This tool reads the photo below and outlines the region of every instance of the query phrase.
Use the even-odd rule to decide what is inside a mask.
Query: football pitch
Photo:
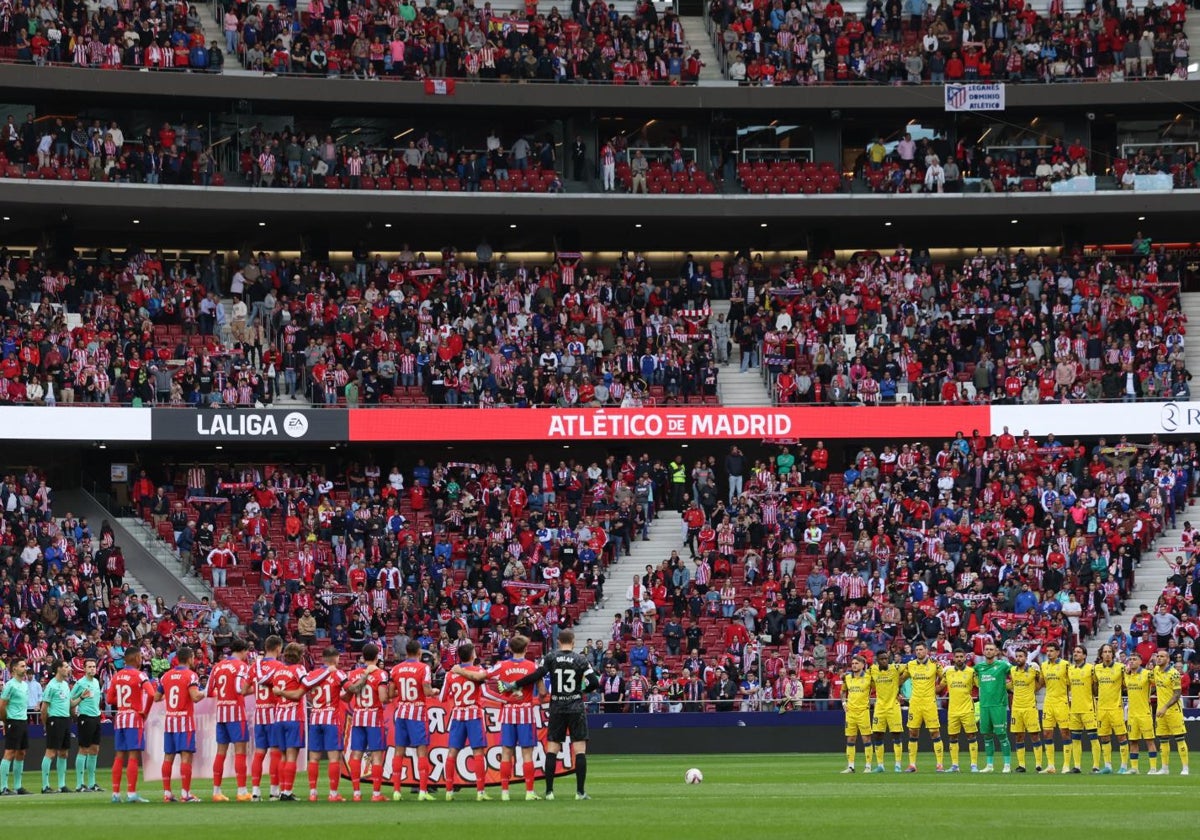
[[[839,775],[845,758],[833,755],[706,755],[702,756],[597,756],[590,758],[588,785],[592,801],[574,802],[574,777],[558,779],[555,802],[524,802],[522,783],[513,784],[513,802],[490,801],[476,803],[473,790],[461,790],[455,802],[418,803],[406,790],[403,802],[162,804],[160,785],[144,782],[140,791],[152,804],[111,804],[109,794],[35,795],[0,799],[0,825],[14,836],[52,836],[82,840],[131,837],[131,832],[159,831],[169,836],[202,839],[253,835],[291,840],[331,840],[378,831],[417,832],[416,837],[511,838],[586,840],[593,838],[734,839],[806,834],[938,840],[967,833],[974,837],[1080,837],[1191,834],[1196,826],[1196,779],[1176,775],[1157,777],[933,774],[932,755],[925,755],[920,773]],[[684,773],[691,766],[703,770],[703,784],[685,785]],[[194,791],[207,801],[212,787],[199,783]],[[37,773],[25,772],[26,785],[38,783]],[[349,786],[343,779],[341,792],[349,797]],[[303,774],[297,787],[306,790]]]

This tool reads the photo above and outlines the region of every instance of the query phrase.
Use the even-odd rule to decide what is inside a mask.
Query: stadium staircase
[[[634,575],[643,575],[647,565],[657,567],[670,556],[671,550],[680,550],[684,541],[681,514],[673,510],[661,511],[649,528],[650,540],[635,539],[630,548],[630,555],[615,558],[606,571],[605,596],[594,608],[582,614],[575,628],[577,649],[588,639],[595,639],[606,645],[611,640],[613,615],[618,612],[623,613],[629,606],[624,595]]]
[[[760,368],[752,368],[744,372],[740,370],[741,355],[735,340],[728,365],[720,368],[718,376],[718,391],[722,406],[751,406],[760,407],[773,405],[771,395],[762,377]],[[723,312],[728,317],[731,302],[727,300],[712,300],[711,305],[712,318]]]
[[[1191,385],[1193,390],[1192,399],[1199,399],[1200,395],[1195,390],[1200,387],[1200,292],[1185,292],[1180,295],[1180,306],[1187,319],[1189,327],[1185,336],[1185,366],[1196,378]],[[1200,20],[1200,13],[1196,17]]]
[[[700,51],[700,58],[704,65],[699,76],[700,84],[713,83],[727,83],[721,71],[720,61],[712,41],[707,35],[705,19],[701,16],[681,16],[681,22],[688,41],[688,55],[693,50]]]

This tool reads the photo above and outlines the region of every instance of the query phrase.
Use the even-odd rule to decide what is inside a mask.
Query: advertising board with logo
[[[211,441],[216,442],[340,442],[347,440],[348,426],[347,412],[336,410],[289,410],[164,408],[152,410],[152,435],[155,442]]]

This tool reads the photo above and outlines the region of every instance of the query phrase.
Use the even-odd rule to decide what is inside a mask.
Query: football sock
[[[1071,750],[1072,763],[1075,768],[1081,769],[1083,758],[1083,732],[1075,732],[1069,745]]]
[[[558,753],[546,751],[545,764],[545,789],[547,793],[552,793],[554,789],[554,785],[555,775],[557,767]]]
[[[428,756],[418,758],[419,778],[419,786],[420,792],[424,793],[428,792],[429,783],[431,772],[431,764]]]
[[[1161,767],[1168,768],[1170,763],[1171,747],[1171,743],[1169,739],[1164,739],[1159,745],[1161,760]]]
[[[234,760],[235,776],[237,785],[240,793],[245,790],[247,779],[247,756],[244,754],[235,754]]]
[[[225,757],[219,755],[214,758],[212,769],[212,779],[214,791],[214,795],[220,792],[221,785],[223,778],[223,772],[225,764]]]
[[[277,792],[280,778],[280,767],[282,756],[278,750],[271,750],[268,761],[268,770],[272,792],[273,793]]]
[[[1148,751],[1149,770],[1156,770],[1158,766],[1158,754],[1156,750]]]
[[[991,766],[994,762],[995,745],[993,737],[989,735],[984,738],[984,748],[987,764]],[[977,754],[978,747],[976,745],[975,749]]]
[[[383,763],[373,763],[371,766],[371,773],[373,793],[378,795],[381,791],[383,776]]]
[[[6,790],[10,789],[8,783],[11,771],[12,761],[7,759],[0,760],[0,790]]]
[[[87,756],[86,767],[88,780],[87,784],[92,787],[96,786],[96,773],[98,757],[97,753],[92,753]]]
[[[119,793],[124,772],[124,766],[125,762],[123,758],[118,756],[114,760],[111,771],[112,791],[115,795]]]
[[[265,753],[256,751],[253,757],[251,765],[251,781],[254,788],[259,788],[263,774],[263,770]]]
[[[513,764],[512,760],[502,760],[500,764],[500,771],[501,789],[507,792],[512,777],[513,769]]]
[[[280,778],[281,792],[291,794],[293,787],[297,764],[292,761],[282,761],[280,767]]]
[[[848,766],[853,767],[855,763],[857,749],[855,745],[846,745],[846,753]]]
[[[1128,741],[1119,744],[1119,752],[1121,765],[1127,767],[1129,763],[1130,753],[1130,747]]]
[[[53,761],[48,755],[43,757],[41,765],[42,788],[44,789],[50,787],[50,773]]]
[[[1000,742],[1000,746],[1003,762],[1007,765],[1011,763],[1011,754],[1012,750],[1010,741],[1008,737],[1007,733],[1000,733],[997,737]]]
[[[957,765],[959,762],[961,748],[957,739],[951,741],[949,745],[950,761],[950,765]]]
[[[979,762],[979,746],[977,740],[971,739],[968,745],[971,764],[977,766]]]
[[[909,764],[914,766],[916,765],[916,761],[918,749],[918,740],[910,738],[908,744],[908,754]]]
[[[319,772],[319,762],[315,761],[309,761],[307,764],[307,774],[309,782],[309,788],[310,792],[316,792]]]
[[[581,794],[586,792],[587,756],[584,752],[575,757],[576,768],[577,792]]]
[[[126,772],[127,794],[136,794],[138,781],[139,769],[138,759],[136,755],[131,755],[126,762]]]
[[[23,786],[24,759],[19,760],[14,760],[12,764],[12,771],[14,779],[14,790],[20,790]]]
[[[453,792],[456,784],[456,756],[453,758],[447,758],[444,770],[445,784],[445,788],[447,792]]]
[[[519,767],[520,774],[524,779],[526,792],[532,792],[534,789],[534,772],[531,760],[525,758],[521,763]]]
[[[173,764],[173,760],[164,759],[161,765],[161,775],[162,785],[164,792],[170,792],[171,788]]]
[[[361,787],[361,775],[362,763],[361,758],[352,758],[348,760],[348,767],[353,791],[359,794]]]
[[[1016,744],[1016,762],[1018,767],[1026,768],[1026,749],[1025,742],[1021,741]]]
[[[1044,767],[1042,758],[1043,752],[1043,745],[1041,741],[1034,741],[1032,750],[1033,754],[1033,759],[1036,766]]]
[[[58,788],[66,788],[68,761],[67,756],[61,755],[56,760],[55,767],[57,776]]]
[[[1110,738],[1106,738],[1101,743],[1101,759],[1104,766],[1111,766],[1112,762],[1112,744]]]
[[[943,763],[944,749],[944,745],[940,737],[934,739],[933,744],[933,748],[936,764],[940,765]]]
[[[77,783],[77,787],[87,787],[86,778],[87,758],[86,754],[78,753],[76,757],[75,768]]]
[[[181,786],[182,792],[185,796],[190,795],[191,791],[192,771],[192,763],[184,763],[181,767]]]
[[[330,793],[334,794],[337,793],[340,782],[340,761],[330,761],[327,767],[327,771]]]
[[[901,740],[898,739],[893,742],[893,746],[895,761],[896,765],[902,763],[903,757],[903,744]]]
[[[1139,753],[1135,747],[1131,746],[1129,757],[1129,767],[1134,770],[1138,769],[1139,757]],[[1154,769],[1153,764],[1152,764],[1150,769]]]
[[[486,765],[485,756],[481,753],[473,755],[474,770],[476,777],[476,785],[477,791],[484,791],[486,784]]]
[[[406,757],[405,752],[402,748],[396,748],[394,752],[392,767],[392,783],[395,790],[400,792],[403,766]]]
[[[1187,768],[1189,765],[1189,748],[1183,737],[1181,735],[1176,742],[1176,746],[1179,753],[1182,767]]]
[[[1093,769],[1099,769],[1100,765],[1101,752],[1101,748],[1098,742],[1098,737],[1095,730],[1088,730],[1087,735],[1091,744],[1091,749],[1092,765]]]

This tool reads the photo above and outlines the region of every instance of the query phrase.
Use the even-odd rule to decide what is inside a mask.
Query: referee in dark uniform
[[[501,691],[527,687],[550,676],[550,702],[546,751],[545,782],[545,800],[554,800],[554,783],[559,753],[568,735],[572,742],[577,785],[576,800],[590,799],[586,791],[588,725],[584,697],[599,686],[599,680],[587,659],[573,651],[574,630],[564,629],[558,633],[559,650],[546,654],[537,670],[512,684],[500,684]]]

